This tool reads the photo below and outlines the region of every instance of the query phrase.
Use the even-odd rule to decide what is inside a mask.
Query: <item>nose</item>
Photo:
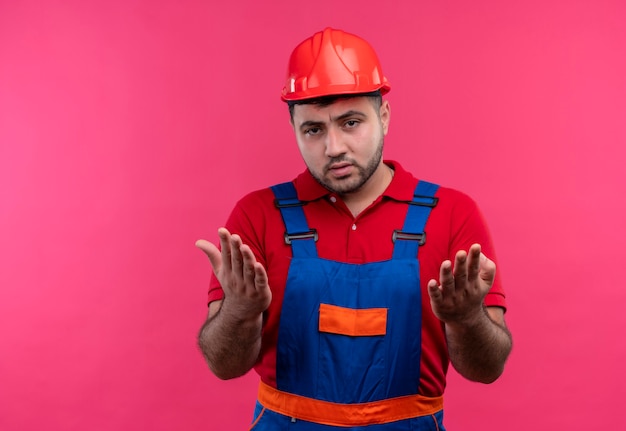
[[[341,132],[334,127],[330,127],[327,131],[325,139],[325,156],[332,158],[337,157],[345,154],[346,150],[346,146],[342,136]]]

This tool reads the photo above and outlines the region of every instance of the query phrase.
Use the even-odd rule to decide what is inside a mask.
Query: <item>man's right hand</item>
[[[224,297],[221,308],[226,308],[232,318],[244,320],[255,319],[268,308],[271,301],[272,295],[268,282],[268,278],[265,268],[258,262],[249,246],[244,244],[239,235],[230,233],[227,229],[222,227],[218,231],[221,250],[211,242],[201,239],[196,242],[196,246],[202,250],[209,258],[214,272],[224,292]]]

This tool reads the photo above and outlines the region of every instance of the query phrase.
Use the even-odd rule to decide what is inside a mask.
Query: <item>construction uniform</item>
[[[471,199],[459,192],[416,179],[395,162],[385,161],[395,172],[394,179],[382,196],[355,218],[337,196],[323,188],[306,171],[294,181],[250,194],[239,202],[227,224],[231,232],[240,234],[267,269],[274,300],[265,315],[261,357],[255,367],[261,378],[258,400],[251,430],[323,430],[335,428],[357,430],[443,430],[443,392],[448,361],[443,324],[433,315],[425,286],[430,278],[438,278],[440,262],[476,242],[481,243],[486,254],[494,258],[491,241],[479,211]],[[485,300],[485,305],[506,307],[499,277]],[[221,299],[221,289],[214,279],[209,296],[210,300]],[[360,239],[351,238],[359,230]],[[336,249],[348,250],[346,255]]]

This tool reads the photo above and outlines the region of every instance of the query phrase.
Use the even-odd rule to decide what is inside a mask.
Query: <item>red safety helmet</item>
[[[362,38],[340,30],[327,28],[322,32],[318,32],[298,45],[292,53],[289,61],[286,81],[281,97],[284,101],[296,101],[332,95],[367,93],[380,90],[381,94],[387,93],[390,89],[390,84],[384,76],[382,70],[381,65],[373,48]]]

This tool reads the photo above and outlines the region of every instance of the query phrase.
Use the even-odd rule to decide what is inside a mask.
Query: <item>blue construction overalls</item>
[[[420,376],[422,301],[419,276],[418,248],[425,240],[424,226],[432,208],[438,203],[434,195],[439,186],[425,182],[418,182],[413,200],[409,202],[403,230],[393,232],[394,250],[391,260],[361,264],[342,263],[319,258],[316,249],[317,232],[309,227],[293,184],[289,182],[272,187],[286,227],[285,240],[292,246],[293,257],[289,269],[280,319],[277,354],[277,389],[261,383],[251,430],[285,430],[312,431],[336,429],[376,431],[389,430],[442,430],[443,409],[442,398],[429,398],[418,395]]]

